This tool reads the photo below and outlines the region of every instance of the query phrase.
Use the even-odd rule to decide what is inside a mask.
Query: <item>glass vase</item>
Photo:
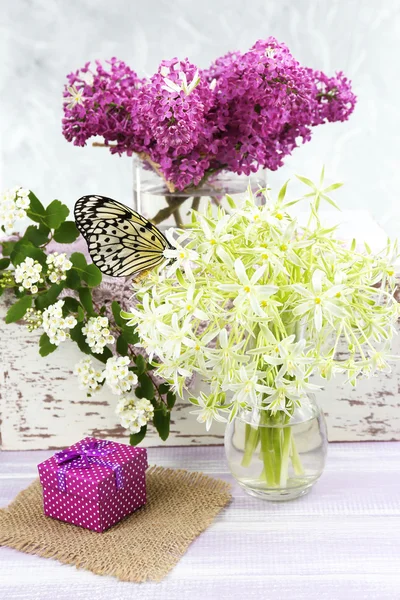
[[[255,409],[241,412],[226,428],[225,437],[225,452],[232,475],[248,494],[270,501],[285,501],[299,497],[307,493],[319,478],[324,468],[327,450],[327,439],[325,419],[314,398],[310,396],[300,407],[295,407],[290,416],[281,410],[274,415],[267,410]]]
[[[162,229],[168,228],[172,226],[184,227],[191,222],[191,209],[204,213],[210,204],[216,210],[219,205],[227,207],[225,195],[229,195],[234,198],[243,195],[249,185],[261,205],[264,197],[259,191],[267,187],[267,171],[262,169],[250,176],[240,175],[226,171],[220,171],[209,176],[207,180],[200,186],[187,188],[181,191],[171,191],[173,186],[162,177],[156,165],[152,165],[135,155],[133,162],[133,208]]]

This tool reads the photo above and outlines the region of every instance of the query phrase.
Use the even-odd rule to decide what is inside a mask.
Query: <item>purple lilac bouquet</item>
[[[89,62],[80,70],[69,75],[64,94],[63,134],[67,140],[81,147],[93,136],[102,136],[112,153],[138,154],[164,179],[171,193],[199,186],[212,175],[223,170],[248,175],[260,168],[275,170],[283,164],[283,158],[302,142],[310,140],[313,127],[322,123],[347,120],[354,108],[356,99],[348,79],[340,72],[331,78],[321,72],[300,65],[285,45],[270,37],[266,41],[258,40],[247,53],[232,52],[218,59],[207,69],[200,70],[186,59],[164,60],[150,80],[141,78],[123,62],[112,57],[105,69],[98,61],[92,70]]]

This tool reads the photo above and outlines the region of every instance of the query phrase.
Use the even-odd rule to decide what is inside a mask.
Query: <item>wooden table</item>
[[[178,600],[235,600],[335,600],[350,599],[399,600],[400,593],[400,442],[376,442],[374,443],[330,444],[328,463],[324,475],[308,496],[292,502],[281,504],[270,504],[246,495],[238,485],[233,485],[233,502],[219,516],[213,525],[196,540],[171,574],[161,583],[132,584],[94,575],[54,561],[28,555],[6,548],[0,548],[0,598],[7,600]],[[200,471],[231,481],[221,447],[173,448],[150,448],[149,455],[151,463]],[[0,506],[6,506],[36,475],[36,464],[52,453],[46,451],[0,452]]]

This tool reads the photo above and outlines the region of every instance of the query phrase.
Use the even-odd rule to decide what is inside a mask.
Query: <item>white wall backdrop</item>
[[[395,0],[203,0],[194,2],[190,0],[0,0],[0,60],[1,144],[0,179],[1,188],[21,184],[34,190],[45,203],[56,197],[72,206],[76,198],[85,193],[98,192],[129,202],[131,194],[131,165],[129,159],[110,156],[106,150],[89,147],[78,149],[67,143],[61,135],[61,93],[66,74],[82,66],[85,61],[116,56],[126,61],[140,73],[151,74],[162,58],[185,55],[202,66],[231,49],[248,49],[256,39],[272,35],[287,43],[295,56],[303,63],[330,73],[341,69],[351,78],[359,100],[355,112],[348,123],[329,124],[316,129],[312,142],[297,150],[281,170],[271,176],[271,184],[279,183],[295,172],[314,177],[325,162],[330,180],[343,180],[346,184],[338,198],[342,206],[353,209],[368,208],[380,224],[393,236],[400,232],[399,170],[400,90],[398,43],[400,36],[400,2]]]

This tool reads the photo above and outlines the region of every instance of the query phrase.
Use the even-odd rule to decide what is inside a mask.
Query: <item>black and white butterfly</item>
[[[141,215],[124,205],[112,199],[97,195],[82,196],[76,203],[74,213],[77,227],[87,242],[90,255],[95,265],[105,274],[117,277],[137,276],[145,273],[165,261],[164,250],[173,248],[157,227]]]

